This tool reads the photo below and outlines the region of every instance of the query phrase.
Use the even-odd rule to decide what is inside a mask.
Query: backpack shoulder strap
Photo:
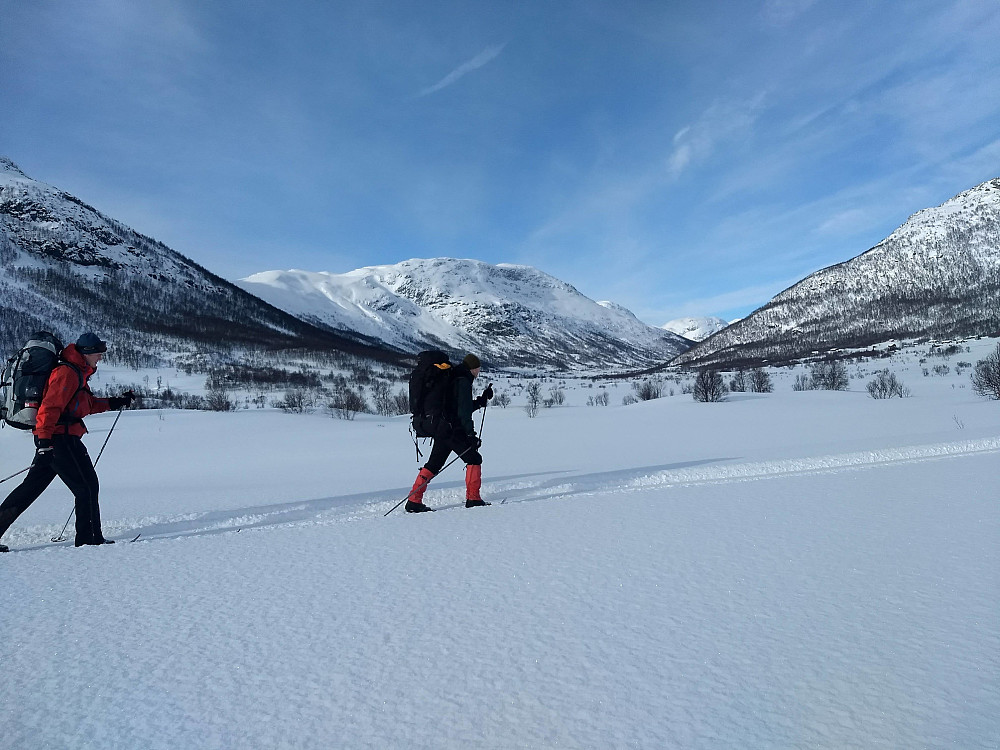
[[[81,390],[86,390],[86,386],[83,373],[76,365],[66,361],[62,360],[53,367],[53,371],[60,366],[65,366],[70,368],[76,373],[78,380],[78,386],[70,398],[71,403],[73,399]],[[82,418],[76,417],[70,417],[67,412],[62,412],[56,424],[64,426],[83,422]]]
[[[74,371],[78,378],[78,385],[77,392],[84,389],[85,384],[83,372],[75,365],[70,362],[61,359],[53,368],[53,371],[56,367],[63,366],[68,367]]]

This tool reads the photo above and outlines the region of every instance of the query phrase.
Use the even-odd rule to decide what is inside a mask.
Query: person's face
[[[98,364],[103,357],[105,352],[96,352],[98,353],[87,354],[83,355],[84,359],[91,368],[96,369]]]
[[[474,379],[478,377],[480,373],[482,367],[478,367],[469,371],[472,373]]]

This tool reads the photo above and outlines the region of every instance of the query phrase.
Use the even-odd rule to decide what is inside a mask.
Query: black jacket
[[[468,435],[475,435],[475,428],[473,414],[476,410],[485,406],[487,401],[481,396],[474,399],[472,393],[473,376],[468,367],[463,363],[455,367],[453,371],[453,397],[452,402],[454,410],[454,427]]]

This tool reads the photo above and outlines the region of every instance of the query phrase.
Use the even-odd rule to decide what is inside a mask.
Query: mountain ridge
[[[127,352],[141,358],[141,350],[224,350],[236,347],[273,349],[296,348],[334,350],[352,356],[397,360],[399,355],[361,337],[340,335],[308,324],[260,300],[169,247],[104,214],[73,195],[27,176],[10,158],[0,156],[0,297],[6,302],[0,310],[0,345],[9,350],[38,329],[53,330],[64,337],[88,329],[99,330],[113,342],[118,353]]]
[[[340,274],[297,270],[260,272],[236,283],[302,319],[378,337],[399,347],[464,349],[478,352],[484,359],[514,367],[538,365],[560,369],[579,369],[597,366],[628,368],[666,362],[691,344],[680,337],[644,324],[622,306],[592,301],[569,284],[530,266],[487,263],[473,259],[436,258],[407,260],[393,265],[370,266]]]
[[[817,271],[774,297],[770,302],[679,356],[672,364],[695,366],[746,366],[781,362],[840,349],[862,348],[896,339],[969,337],[979,335],[995,335],[1000,329],[1000,177],[966,190],[940,205],[917,211],[883,241],[857,256]]]

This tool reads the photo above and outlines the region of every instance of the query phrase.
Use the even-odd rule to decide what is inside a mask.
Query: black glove
[[[51,465],[53,458],[53,445],[51,439],[41,439],[35,436],[34,440],[36,448],[36,452],[35,457],[32,463],[33,466],[47,466]]]
[[[481,447],[482,441],[474,433],[467,436],[467,442],[473,449],[477,449]]]
[[[488,405],[488,402],[494,397],[494,392],[491,385],[488,385],[486,389],[480,396],[474,399],[474,405],[475,409],[484,408]]]
[[[110,410],[117,410],[125,408],[128,408],[136,397],[133,391],[129,390],[118,397],[112,397],[108,399]]]

